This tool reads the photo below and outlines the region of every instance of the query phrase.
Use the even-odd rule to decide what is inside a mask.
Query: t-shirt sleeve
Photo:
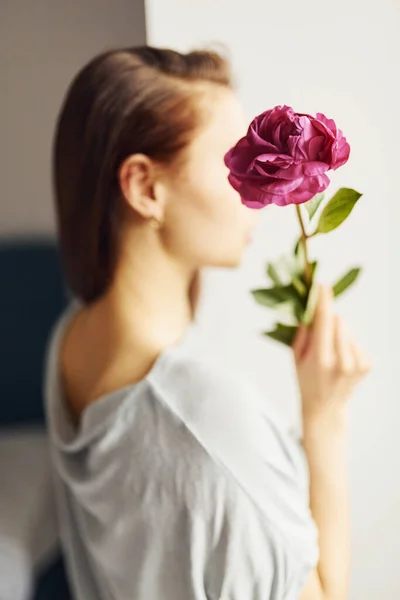
[[[241,489],[231,481],[226,487],[225,496],[217,499],[220,515],[218,523],[214,518],[213,528],[216,536],[211,540],[208,559],[204,566],[204,577],[206,596],[207,600],[297,600],[303,587],[308,570],[301,561],[297,561],[297,557],[277,527],[272,526]]]
[[[135,518],[130,525],[126,524],[130,541],[134,543],[131,556],[134,566],[131,579],[127,578],[130,597],[139,600],[190,600],[298,600],[308,571],[304,562],[298,561],[295,553],[277,528],[271,527],[264,514],[255,507],[252,501],[234,480],[198,448],[193,456],[193,446],[185,457],[192,462],[190,471],[186,472],[182,462],[177,466],[183,480],[176,480],[166,493],[165,489],[158,490],[156,498],[149,495],[148,502],[135,509]],[[175,497],[170,495],[173,488],[178,492]]]

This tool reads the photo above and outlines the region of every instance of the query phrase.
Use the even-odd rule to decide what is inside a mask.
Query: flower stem
[[[308,248],[307,243],[308,237],[307,233],[305,229],[303,218],[301,212],[300,205],[296,204],[296,211],[297,215],[300,225],[302,234],[301,235],[301,239],[304,251],[305,263],[305,275],[308,286],[311,286],[312,276],[312,272],[311,265],[309,261]]]

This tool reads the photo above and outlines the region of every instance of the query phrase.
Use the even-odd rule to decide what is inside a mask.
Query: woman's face
[[[246,132],[247,124],[241,107],[235,94],[229,89],[221,88],[210,92],[205,100],[208,117],[205,124],[185,151],[186,155],[186,163],[175,172],[171,172],[171,178],[168,184],[164,218],[163,238],[168,248],[173,255],[198,268],[209,266],[229,267],[238,266],[259,212],[243,206],[239,195],[231,186],[227,178],[229,172],[224,163],[224,155]]]

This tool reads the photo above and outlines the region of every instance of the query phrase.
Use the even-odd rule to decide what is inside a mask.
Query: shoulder
[[[239,370],[219,359],[215,360],[213,355],[193,356],[173,354],[149,377],[149,382],[160,403],[185,423],[187,427],[201,439],[214,446],[234,443],[242,448],[255,447],[270,457],[285,456],[282,460],[286,462],[291,453],[297,461],[298,446],[288,432],[288,427],[273,409],[271,400],[268,396],[268,390],[263,390]]]
[[[267,402],[257,387],[239,373],[234,373],[217,363],[213,364],[209,360],[190,357],[172,355],[152,375],[148,380],[149,390],[154,402],[154,409],[160,415],[171,436],[171,448],[181,444],[178,453],[190,456],[193,461],[198,454],[206,454],[210,457],[237,481],[241,480],[244,473],[247,479],[250,475],[256,480],[258,470],[268,463],[274,465],[274,469],[291,474],[295,465],[290,461],[290,439],[268,417],[268,410],[262,411],[262,406]],[[298,449],[293,449],[294,459]]]
[[[125,431],[129,433],[131,451],[140,452],[134,459],[134,465],[143,465],[145,471],[164,486],[175,485],[178,477],[179,481],[177,489],[182,493],[199,491],[203,494],[212,488],[215,494],[228,480],[235,461],[235,448],[245,449],[254,434],[256,419],[254,412],[246,408],[246,397],[239,391],[239,386],[244,384],[209,362],[191,356],[174,353],[152,370],[145,382],[137,388],[133,398],[126,397],[123,423]]]
[[[162,363],[161,367],[150,374],[149,381],[155,392],[171,406],[172,405],[186,416],[192,418],[205,418],[212,415],[216,418],[229,416],[233,418],[243,412],[249,414],[254,413],[260,406],[260,392],[248,379],[212,358],[172,354]]]
[[[268,422],[264,421],[260,412],[260,392],[241,374],[232,372],[220,364],[204,358],[174,355],[168,358],[160,369],[149,380],[153,393],[162,407],[193,437],[214,457],[224,458],[223,462],[234,460],[232,447],[246,449],[257,438],[260,442],[265,437]]]

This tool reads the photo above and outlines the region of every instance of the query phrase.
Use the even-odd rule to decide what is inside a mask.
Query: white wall
[[[51,233],[54,229],[51,193],[50,162],[52,139],[55,119],[68,84],[78,69],[95,54],[113,46],[142,44],[145,40],[144,4],[141,0],[41,0],[0,0],[0,209],[0,236],[30,233]]]
[[[350,600],[396,599],[400,597],[400,571],[397,564],[400,553],[400,415],[399,376],[394,372],[398,351],[399,327],[394,295],[400,250],[396,231],[400,216],[397,177],[398,166],[399,46],[400,5],[394,0],[364,1],[337,0],[333,3],[322,3],[315,0],[276,2],[264,0],[146,0],[148,43],[183,50],[215,42],[225,42],[229,48],[240,83],[239,92],[249,118],[278,103],[291,104],[296,110],[307,112],[321,111],[334,118],[344,131],[352,145],[351,161],[333,177],[331,191],[344,184],[358,189],[365,194],[352,216],[337,232],[315,242],[315,252],[323,264],[321,277],[329,283],[353,264],[361,264],[366,271],[357,286],[339,301],[337,307],[373,358],[376,369],[361,386],[351,402],[350,462],[353,541],[353,564]],[[272,324],[271,314],[254,305],[247,290],[264,284],[263,272],[265,260],[288,250],[297,231],[293,209],[272,209],[264,211],[262,222],[253,245],[248,251],[241,269],[236,272],[216,272],[208,274],[208,288],[203,307],[202,318],[211,338],[239,368],[246,370],[265,390],[267,397],[293,420],[296,414],[296,385],[289,351],[258,336],[258,331]]]

